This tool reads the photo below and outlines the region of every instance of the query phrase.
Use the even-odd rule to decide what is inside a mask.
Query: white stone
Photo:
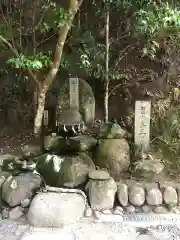
[[[168,186],[164,188],[164,192],[163,197],[164,197],[164,201],[167,205],[171,205],[172,203],[172,205],[177,204],[178,200],[177,192],[176,191],[173,187],[169,186]]]
[[[147,204],[152,205],[152,206],[155,205],[161,205],[163,200],[162,194],[160,190],[157,188],[151,188],[153,189],[149,189],[147,192],[146,198]]]
[[[69,224],[78,220],[83,217],[85,209],[85,200],[83,196],[79,194],[75,193],[59,193],[49,192],[47,193],[41,193],[37,194],[31,203],[28,214],[28,220],[30,224],[36,227],[60,227],[63,225]]]
[[[119,211],[124,212],[124,209],[120,206],[116,206],[114,210],[118,210]]]
[[[120,204],[124,207],[128,205],[128,186],[125,184],[121,184],[121,182],[118,186],[117,194],[118,198]]]
[[[87,207],[84,213],[84,216],[87,217],[91,217],[92,215],[92,209],[89,207]]]
[[[111,210],[107,209],[103,210],[102,209],[102,213],[106,215],[108,215],[112,214]]]
[[[26,199],[21,200],[21,203],[20,203],[23,208],[25,208],[29,206],[30,205],[30,201],[32,200],[26,198]]]
[[[125,208],[127,213],[133,213],[137,210],[136,209],[133,205],[130,205]]]
[[[143,188],[139,186],[134,186],[130,188],[129,193],[129,200],[131,203],[132,204],[135,206],[142,206],[144,204],[145,200],[145,193],[144,188]]]
[[[100,219],[101,215],[101,213],[97,210],[95,210],[94,213],[94,215],[96,219]]]
[[[124,212],[117,210],[119,209],[114,209],[113,214],[116,215],[121,215],[122,217],[123,213]]]

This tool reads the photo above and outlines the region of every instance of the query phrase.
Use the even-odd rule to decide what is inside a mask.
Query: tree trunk
[[[45,86],[41,86],[43,87],[39,89],[38,98],[38,105],[36,114],[35,118],[34,127],[34,134],[36,138],[40,137],[41,133],[42,123],[44,111],[45,105],[46,95],[48,88]]]
[[[109,90],[109,9],[107,9],[106,20],[106,62],[105,77],[104,90],[105,88],[104,99],[104,118],[105,122],[108,122],[108,109],[109,111],[108,106]]]

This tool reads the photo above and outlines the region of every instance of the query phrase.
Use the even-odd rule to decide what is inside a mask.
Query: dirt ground
[[[21,147],[26,144],[33,141],[33,135],[31,130],[24,130],[24,129],[17,131],[19,130],[16,130],[8,128],[4,128],[0,130],[0,152],[1,154],[8,153],[18,154],[17,155],[21,152]]]

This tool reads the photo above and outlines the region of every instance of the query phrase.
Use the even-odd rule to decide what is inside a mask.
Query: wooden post
[[[134,135],[135,145],[141,147],[142,151],[145,151],[149,149],[150,141],[150,127],[151,109],[151,101],[136,101],[135,106],[135,126]]]

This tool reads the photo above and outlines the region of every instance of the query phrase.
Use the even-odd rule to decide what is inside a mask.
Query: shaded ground
[[[0,132],[0,153],[10,153],[19,154],[21,151],[21,147],[27,143],[32,142],[33,140],[33,136],[32,131],[28,130],[24,130],[24,129],[20,131],[20,130],[18,131],[14,129],[3,128]]]

